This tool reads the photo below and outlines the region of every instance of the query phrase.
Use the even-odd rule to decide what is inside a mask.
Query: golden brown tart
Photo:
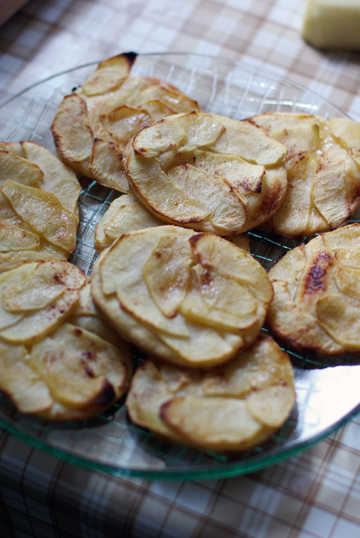
[[[269,113],[251,117],[248,121],[263,128],[274,139],[284,144],[288,149],[288,156],[286,164],[288,180],[288,186],[284,200],[279,210],[265,225],[277,233],[297,238],[337,228],[347,222],[355,212],[360,202],[360,126],[355,122],[342,118],[333,118],[329,121],[319,116],[302,114],[276,113]]]
[[[171,116],[140,131],[128,145],[125,152],[124,163],[132,191],[156,218],[166,223],[192,228],[201,231],[208,231],[221,235],[235,235],[259,225],[272,216],[280,206],[285,194],[287,183],[285,165],[287,150],[283,145],[267,136],[264,130],[245,122],[236,121],[222,116],[193,112]]]
[[[309,350],[323,354],[333,354],[360,350],[360,225],[352,224],[329,233],[321,234],[305,245],[301,245],[290,251],[271,268],[269,277],[274,289],[274,297],[268,312],[267,323],[272,333],[298,350]]]
[[[66,261],[28,263],[0,275],[0,389],[10,397],[19,411],[26,413],[34,413],[49,420],[81,420],[95,415],[108,407],[124,393],[127,387],[131,371],[132,357],[131,348],[112,330],[102,321],[91,298],[89,284],[80,270]]]
[[[206,233],[199,233],[175,226],[161,226],[124,234],[108,249],[104,250],[94,268],[92,283],[92,292],[96,305],[120,334],[146,352],[163,359],[184,366],[204,368],[225,362],[231,358],[238,350],[250,345],[256,337],[263,324],[273,293],[264,269],[250,254],[221,237]]]
[[[121,192],[129,192],[128,182],[122,164],[122,156],[128,140],[144,127],[168,115],[200,109],[197,103],[177,89],[164,81],[155,78],[131,75],[130,71],[137,54],[129,53],[112,57],[100,63],[94,73],[87,79],[83,85],[64,98],[53,121],[51,128],[57,150],[61,158],[74,169],[84,175],[97,180],[101,184]]]
[[[283,352],[270,336],[261,334],[248,350],[239,354],[224,366],[206,371],[185,369],[148,359],[140,364],[132,380],[126,403],[131,420],[137,425],[147,428],[163,438],[199,449],[234,451],[244,451],[265,441],[287,420],[295,402],[295,392],[292,366],[287,354]]]
[[[34,142],[24,142],[18,143],[0,142],[0,273],[28,261],[59,259],[66,260],[75,249],[77,228],[79,220],[77,202],[80,191],[80,186],[73,171],[48,150]]]

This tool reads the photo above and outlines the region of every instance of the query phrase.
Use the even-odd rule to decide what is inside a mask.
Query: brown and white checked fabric
[[[248,476],[215,481],[166,482],[106,476],[68,464],[38,450],[0,430],[0,538],[118,538],[123,536],[148,538],[360,538],[360,415],[344,428],[312,448],[277,465]],[[300,39],[299,32],[303,0],[30,0],[21,11],[0,28],[0,102],[45,77],[87,62],[100,60],[123,51],[152,52],[198,52],[228,58],[257,66],[297,82],[328,99],[355,119],[360,121],[360,54],[351,52],[321,52],[311,48]]]
[[[360,421],[356,420],[330,438],[307,451],[258,473],[226,480],[175,482],[110,477],[73,466],[32,448],[23,442],[4,433],[0,437],[0,538],[22,537],[89,538],[150,537],[169,538],[358,538],[360,526],[359,502],[360,498],[360,454],[356,448],[360,433]]]

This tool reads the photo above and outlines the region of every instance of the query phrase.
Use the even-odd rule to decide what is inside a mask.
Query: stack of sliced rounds
[[[8,143],[0,141],[0,273],[28,261],[60,259],[66,260],[75,249],[77,228],[79,219],[77,202],[80,191],[80,186],[73,171],[48,150],[34,142]]]
[[[172,114],[194,110],[200,110],[199,105],[176,88],[158,79],[140,76],[129,76],[131,67],[136,57],[133,53],[117,55],[100,63],[98,67],[82,86],[64,98],[55,117],[51,128],[58,153],[63,160],[77,171],[84,175],[94,179],[103,185],[121,192],[129,192],[128,182],[122,164],[123,152],[128,141],[142,128]]]
[[[147,228],[159,226],[163,224],[149,211],[131,194],[124,194],[113,201],[96,228],[95,235],[95,248],[100,252],[106,248],[110,247],[114,241],[124,234],[134,231]],[[240,248],[242,248],[250,252],[249,239],[245,233],[230,237],[229,239]]]
[[[196,112],[171,116],[139,132],[127,146],[124,163],[131,188],[140,201],[159,219],[163,222],[215,233],[219,235],[236,235],[261,224],[272,216],[280,206],[284,198],[287,184],[285,164],[287,152],[285,146],[269,137],[264,130],[253,125],[224,117]]]
[[[124,393],[127,387],[131,370],[132,356],[131,348],[120,339],[100,318],[91,298],[90,287],[81,271],[67,261],[28,262],[0,275],[0,389],[11,398],[18,410],[24,413],[34,413],[49,420],[80,420],[91,417],[108,407]]]
[[[263,128],[273,139],[282,143],[289,149],[287,163],[288,187],[285,198],[279,210],[265,225],[277,233],[296,238],[334,229],[347,222],[355,212],[360,202],[360,127],[358,123],[342,118],[332,118],[329,122],[321,117],[312,115],[281,113],[269,113],[252,117],[248,121]]]
[[[96,305],[120,334],[146,352],[170,362],[189,367],[207,368],[227,361],[235,355],[237,351],[250,345],[256,338],[263,324],[273,292],[264,269],[250,254],[217,235],[206,233],[199,233],[179,227],[169,226],[159,226],[123,235],[108,249],[104,250],[95,265],[92,280],[92,293]]]
[[[232,451],[244,451],[265,441],[288,419],[295,401],[295,392],[292,366],[287,354],[283,352],[270,336],[260,335],[252,346],[246,351],[238,355],[224,366],[207,371],[185,369],[150,360],[141,363],[133,378],[126,402],[129,415],[135,424],[149,429],[156,434],[166,439],[201,449]]]
[[[290,251],[273,266],[268,275],[274,287],[274,298],[270,306],[267,320],[268,326],[273,334],[297,349],[325,354],[360,351],[360,225],[352,224],[335,231],[319,235],[305,245],[301,245]]]

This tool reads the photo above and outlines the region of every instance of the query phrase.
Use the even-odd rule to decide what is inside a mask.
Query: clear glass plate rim
[[[319,434],[299,444],[291,441],[285,450],[280,446],[273,450],[271,454],[265,453],[240,462],[232,463],[222,463],[204,468],[199,466],[183,467],[169,469],[165,468],[151,471],[140,468],[124,468],[112,466],[108,464],[78,456],[75,454],[55,447],[51,444],[42,441],[14,427],[0,417],[0,426],[14,435],[33,446],[63,460],[67,463],[77,464],[85,468],[119,476],[130,476],[151,479],[162,479],[166,480],[179,479],[183,480],[223,478],[227,478],[259,471],[284,460],[298,453],[308,449],[335,432],[355,417],[360,411],[360,402],[359,405],[343,418],[330,426]]]
[[[285,77],[262,68],[260,73],[260,67],[252,66],[232,59],[197,53],[162,52],[135,53],[130,51],[119,53],[120,54],[136,54],[137,57],[147,57],[156,56],[190,57],[192,56],[201,58],[205,58],[231,64],[252,74],[264,76],[265,79],[280,83],[284,83],[303,92],[308,92],[317,97],[330,106],[335,109],[344,116],[351,119],[349,115],[343,111],[336,105],[316,92],[307,88],[299,83],[288,79]],[[102,60],[97,60],[80,65],[58,72],[32,84],[10,97],[0,104],[0,109],[25,93],[38,86],[55,78],[77,70],[99,64]]]

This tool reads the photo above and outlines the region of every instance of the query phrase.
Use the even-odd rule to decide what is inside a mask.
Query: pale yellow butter
[[[306,41],[315,46],[321,48],[356,49],[360,49],[360,0],[307,0],[305,7],[302,25],[301,35]]]

